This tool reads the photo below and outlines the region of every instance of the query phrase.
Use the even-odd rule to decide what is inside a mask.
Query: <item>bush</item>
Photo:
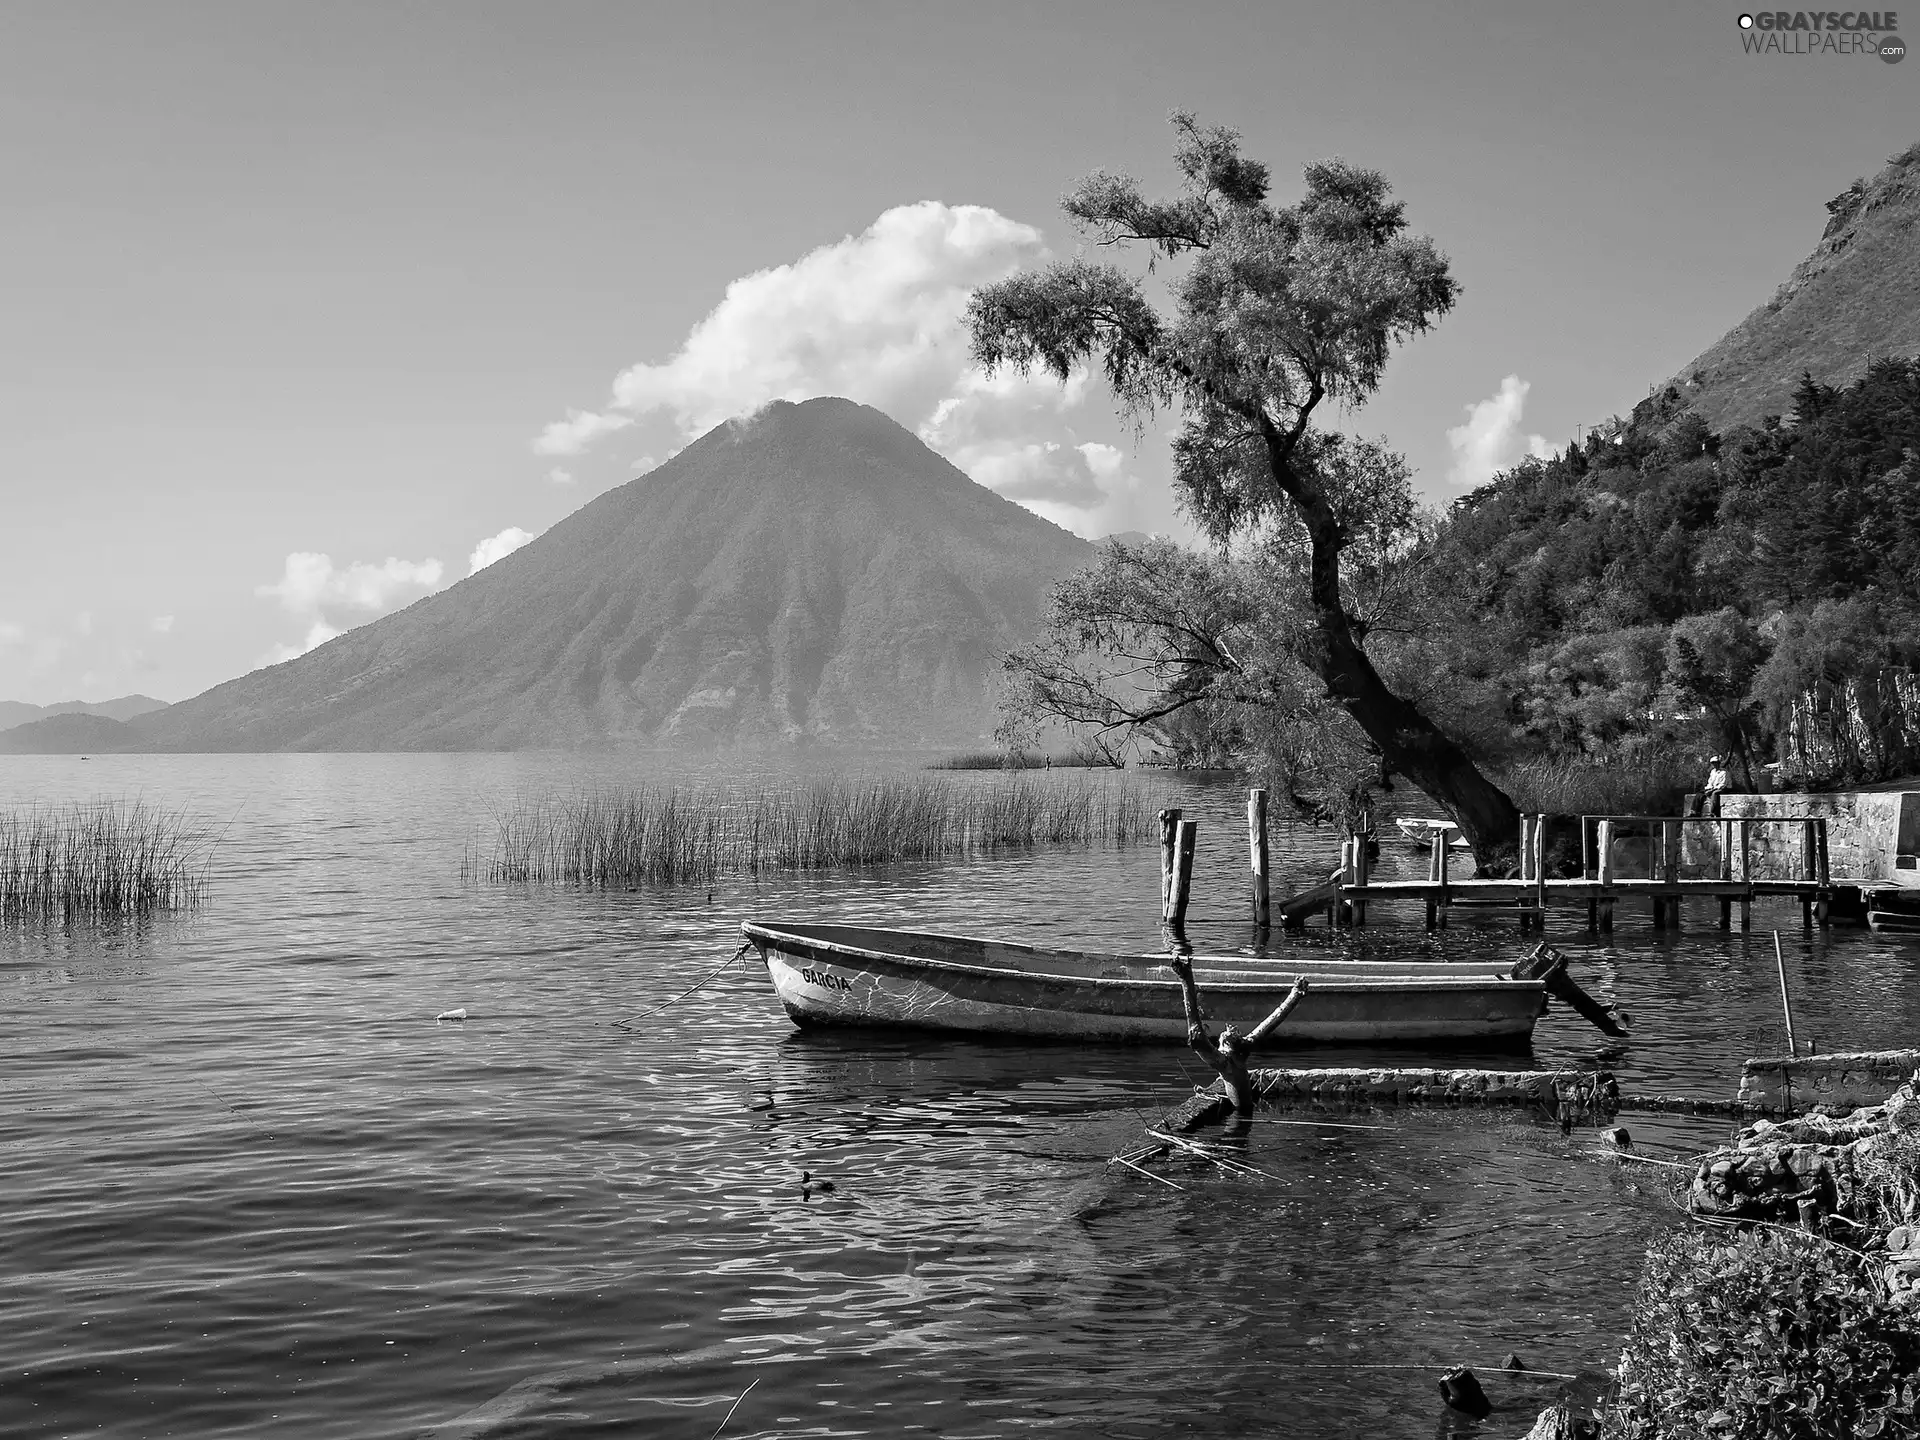
[[[1607,1417],[1606,1440],[1676,1440],[1681,1437],[1737,1437],[1741,1440],[1804,1440],[1920,1434],[1915,1417],[1920,1384],[1920,1336],[1910,1315],[1883,1302],[1863,1260],[1810,1236],[1774,1230],[1744,1232],[1687,1230],[1669,1236],[1651,1248],[1622,1359],[1619,1398]]]

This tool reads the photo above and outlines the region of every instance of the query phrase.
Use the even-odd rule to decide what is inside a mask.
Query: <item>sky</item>
[[[1744,52],[1737,4],[1539,4],[907,3],[139,4],[0,1],[0,700],[182,699],[461,580],[609,488],[643,475],[713,423],[773,399],[836,393],[879,406],[977,479],[1079,533],[1182,530],[1167,487],[1166,426],[1120,424],[1097,381],[1063,387],[974,371],[959,316],[973,287],[1077,249],[1057,199],[1077,176],[1104,167],[1171,190],[1169,110],[1236,127],[1288,202],[1306,162],[1336,154],[1385,172],[1416,230],[1436,238],[1464,288],[1457,310],[1397,354],[1375,399],[1334,423],[1402,449],[1434,504],[1636,402],[1764,300],[1819,238],[1825,201],[1920,137],[1920,62]]]

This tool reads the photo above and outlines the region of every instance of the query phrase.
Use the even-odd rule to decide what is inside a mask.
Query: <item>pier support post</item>
[[[1188,907],[1197,833],[1197,822],[1183,819],[1178,822],[1176,854],[1172,888],[1166,920],[1177,932],[1182,930]]]
[[[1160,891],[1160,917],[1164,923],[1171,918],[1177,850],[1177,834],[1182,812],[1177,807],[1159,811],[1161,872]]]
[[[1716,877],[1724,886],[1732,883],[1732,861],[1733,829],[1732,820],[1722,819],[1718,827],[1718,862],[1716,868]],[[1723,892],[1719,899],[1719,913],[1718,928],[1727,932],[1731,927],[1733,901],[1730,895]]]
[[[1537,929],[1544,931],[1547,906],[1547,881],[1545,871],[1547,815],[1543,813],[1535,817],[1533,872],[1536,890],[1535,899],[1535,921]]]
[[[1608,934],[1612,933],[1614,898],[1611,890],[1614,880],[1613,855],[1614,822],[1603,818],[1596,823],[1595,853],[1595,878],[1602,892],[1597,901],[1593,902],[1596,912],[1594,922],[1599,933]]]
[[[1253,923],[1262,933],[1270,927],[1269,864],[1267,813],[1267,791],[1263,788],[1254,788],[1249,791],[1247,812],[1251,870]]]
[[[1814,914],[1819,926],[1826,927],[1829,923],[1831,900],[1831,882],[1828,846],[1827,822],[1823,817],[1812,821],[1814,828],[1815,878],[1818,888],[1814,904]]]
[[[1661,828],[1661,850],[1663,865],[1663,882],[1672,889],[1666,899],[1665,912],[1665,927],[1676,930],[1681,928],[1682,904],[1678,889],[1681,866],[1681,822],[1677,820],[1663,820]]]
[[[1370,863],[1367,853],[1367,838],[1364,829],[1355,833],[1352,838],[1354,883],[1363,891],[1370,881]],[[1365,926],[1367,917],[1367,900],[1363,894],[1353,900],[1350,910],[1352,924],[1357,927]]]

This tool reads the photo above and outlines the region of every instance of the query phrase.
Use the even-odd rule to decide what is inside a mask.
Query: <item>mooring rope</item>
[[[659,1013],[691,995],[716,978],[743,957],[752,947],[752,941],[747,941],[725,962],[684,991],[665,1002],[646,1011],[615,1020],[610,1023],[621,1028],[631,1028],[631,1023]]]

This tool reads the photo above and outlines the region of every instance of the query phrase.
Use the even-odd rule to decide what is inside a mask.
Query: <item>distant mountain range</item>
[[[1805,371],[1824,384],[1839,386],[1860,378],[1870,358],[1920,354],[1920,147],[1919,143],[1897,156],[1871,180],[1860,180],[1828,204],[1830,217],[1820,241],[1771,299],[1694,360],[1673,380],[1694,410],[1716,431],[1790,411],[1792,390]]]
[[[598,497],[530,543],[454,586],[314,649],[123,725],[51,719],[0,737],[0,750],[436,750],[552,747],[837,744],[905,747],[979,745],[992,734],[1000,656],[1037,632],[1050,582],[1090,560],[1093,546],[974,482],[881,412],[838,398],[769,405],[764,411],[717,427],[651,473]]]
[[[61,702],[43,707],[16,701],[0,701],[0,733],[54,717],[73,715],[100,716],[122,722],[156,711],[167,708],[167,702],[136,694],[96,703],[77,701]]]

